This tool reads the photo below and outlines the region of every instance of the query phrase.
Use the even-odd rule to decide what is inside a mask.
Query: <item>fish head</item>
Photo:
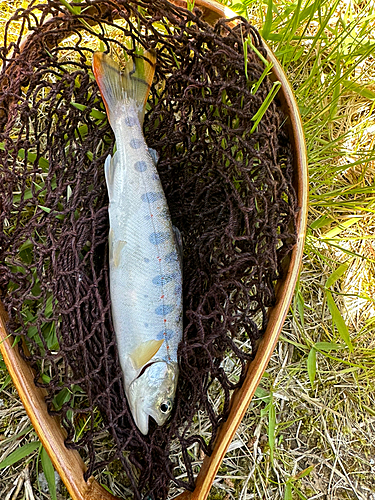
[[[150,416],[154,419],[159,426],[163,425],[171,413],[175,394],[178,375],[178,364],[174,362],[156,361],[147,366],[135,380],[130,385],[128,391],[128,400],[134,421],[141,432],[145,435],[148,433],[149,421]]]

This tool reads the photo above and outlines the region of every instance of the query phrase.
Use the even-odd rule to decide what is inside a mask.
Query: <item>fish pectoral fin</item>
[[[121,253],[123,249],[126,244],[126,241],[118,240],[113,244],[112,248],[112,252],[111,256],[115,267],[118,267],[119,263],[120,263]]]
[[[135,369],[139,370],[152,359],[159,350],[165,339],[157,340],[152,340],[154,339],[144,342],[134,349],[130,356]]]

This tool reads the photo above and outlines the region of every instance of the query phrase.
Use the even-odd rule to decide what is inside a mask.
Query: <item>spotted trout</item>
[[[182,271],[181,238],[177,229],[172,226],[169,210],[156,167],[159,155],[147,146],[142,132],[146,103],[155,71],[156,53],[150,49],[141,57],[136,57],[128,62],[123,71],[109,55],[99,52],[93,55],[93,71],[105,105],[108,118],[116,139],[116,153],[107,157],[104,168],[109,198],[109,256],[111,311],[123,375],[125,392],[135,424],[144,435],[148,433],[150,415],[159,426],[164,424],[171,412],[178,379],[177,348],[182,336]]]

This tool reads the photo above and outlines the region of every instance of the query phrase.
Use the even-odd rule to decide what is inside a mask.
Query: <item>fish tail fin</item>
[[[127,102],[136,106],[141,127],[142,126],[144,117],[146,103],[154,76],[156,61],[156,50],[150,49],[143,54],[143,57],[136,57],[128,61],[123,72],[112,57],[102,52],[95,52],[93,58],[93,72],[98,85],[106,108],[109,121],[112,125],[116,119],[123,111],[123,104]]]

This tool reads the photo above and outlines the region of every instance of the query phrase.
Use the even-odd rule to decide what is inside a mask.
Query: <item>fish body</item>
[[[154,72],[155,56],[153,52],[145,52],[145,59],[138,58],[129,62],[123,74],[113,59],[102,53],[94,53],[93,70],[106,106],[110,123],[116,138],[116,153],[105,160],[105,174],[109,198],[109,219],[110,223],[109,240],[110,291],[112,317],[124,379],[125,392],[135,423],[143,434],[147,434],[150,415],[161,426],[171,413],[178,375],[177,349],[182,336],[182,265],[179,233],[172,225],[168,207],[156,167],[157,153],[148,148],[142,132],[144,109]]]

